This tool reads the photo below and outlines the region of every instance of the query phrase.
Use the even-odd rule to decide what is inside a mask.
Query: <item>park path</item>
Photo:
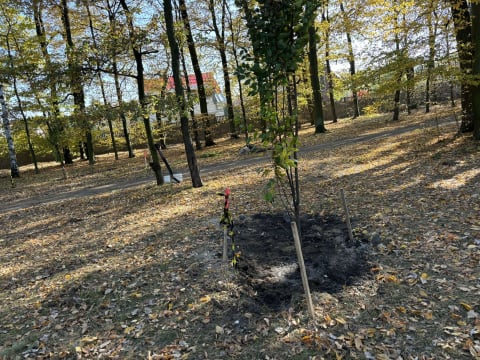
[[[153,174],[149,176],[143,176],[136,179],[131,179],[114,183],[99,185],[100,186],[85,187],[74,190],[60,192],[55,194],[36,195],[32,197],[12,202],[9,204],[3,204],[0,208],[0,214],[29,208],[41,205],[50,204],[72,199],[98,195],[110,192],[137,187],[147,184],[155,182]],[[359,135],[351,138],[332,140],[302,148],[298,151],[300,155],[312,152],[352,145],[373,140],[377,140],[395,136],[399,136],[423,128],[448,125],[455,122],[450,118],[446,118],[435,121],[429,121],[424,123],[401,126],[374,133]],[[261,164],[270,161],[270,157],[266,156],[259,157],[248,157],[227,162],[218,163],[207,165],[201,168],[201,176],[209,175],[219,172],[224,172],[243,167],[248,167]],[[190,175],[187,170],[182,171],[183,179],[190,179]]]

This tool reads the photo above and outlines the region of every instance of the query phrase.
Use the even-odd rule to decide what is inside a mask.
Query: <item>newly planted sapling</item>
[[[229,188],[226,188],[224,192],[217,194],[225,197],[224,206],[222,216],[220,222],[223,226],[224,230],[224,241],[223,258],[225,262],[227,259],[227,249],[228,239],[230,239],[231,243],[232,256],[231,263],[233,266],[237,266],[240,255],[240,252],[237,251],[234,239],[234,224],[232,215],[230,211],[230,198],[231,192]]]

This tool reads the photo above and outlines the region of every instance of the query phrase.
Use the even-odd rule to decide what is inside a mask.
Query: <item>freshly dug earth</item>
[[[235,245],[241,254],[239,264],[240,273],[255,292],[252,299],[260,306],[266,306],[273,310],[285,310],[303,298],[304,293],[289,219],[287,215],[277,214],[256,214],[243,220],[235,226]],[[301,217],[302,250],[311,292],[334,293],[349,285],[365,275],[369,268],[367,261],[370,245],[365,239],[354,237],[354,243],[350,241],[346,224],[342,219],[334,215],[321,216],[316,214]]]

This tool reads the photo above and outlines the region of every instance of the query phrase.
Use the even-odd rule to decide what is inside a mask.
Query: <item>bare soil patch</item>
[[[235,228],[236,245],[241,254],[241,261],[239,267],[240,273],[246,283],[250,285],[254,294],[254,299],[259,305],[267,307],[275,311],[287,310],[291,307],[299,304],[304,295],[289,219],[285,214],[256,214],[240,222]],[[302,242],[302,250],[311,292],[338,293],[343,287],[351,285],[357,280],[366,276],[370,267],[367,261],[370,247],[367,239],[358,238],[352,243],[349,238],[347,228],[343,220],[333,215],[304,215],[301,220]]]

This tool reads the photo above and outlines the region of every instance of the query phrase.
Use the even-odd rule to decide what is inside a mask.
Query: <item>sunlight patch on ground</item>
[[[447,179],[443,179],[433,182],[431,185],[432,188],[440,188],[452,190],[453,189],[457,189],[465,185],[471,180],[480,174],[480,168],[474,168],[455,175],[455,176]]]

